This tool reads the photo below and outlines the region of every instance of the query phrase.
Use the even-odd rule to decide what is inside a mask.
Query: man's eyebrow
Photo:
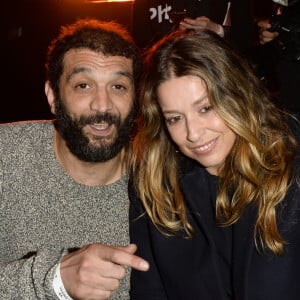
[[[67,82],[68,81],[75,75],[79,73],[91,73],[91,69],[86,67],[76,67],[68,74],[67,78]]]
[[[68,81],[75,75],[79,73],[91,73],[91,69],[86,67],[76,67],[68,74],[67,79]],[[133,81],[133,76],[131,72],[126,71],[122,70],[119,70],[112,74],[114,74],[118,76],[124,76],[128,78],[132,81]]]
[[[119,75],[127,77],[132,81],[133,81],[133,74],[131,72],[121,70],[119,71],[118,72],[117,70],[116,75]]]

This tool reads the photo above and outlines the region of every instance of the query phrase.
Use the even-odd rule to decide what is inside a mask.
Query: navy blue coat
[[[137,254],[150,261],[150,271],[145,273],[132,270],[132,299],[139,300],[159,300],[164,299],[179,300],[214,299],[221,300],[229,299],[230,285],[231,228],[221,228],[216,225],[214,214],[215,193],[210,188],[215,186],[216,177],[208,176],[197,163],[192,171],[185,175],[181,183],[186,199],[192,200],[188,203],[189,219],[195,230],[195,235],[194,239],[186,239],[182,232],[177,236],[166,236],[158,231],[147,217],[137,218],[142,213],[138,202],[131,206],[131,241],[139,246]]]
[[[217,178],[206,173],[204,169],[196,165],[192,170],[184,175],[181,183],[189,212],[189,219],[196,231],[195,237],[189,240],[179,236],[178,237],[161,235],[146,217],[135,219],[140,215],[141,209],[138,201],[134,200],[130,212],[132,220],[131,225],[131,238],[138,246],[138,254],[149,260],[151,267],[150,271],[145,273],[133,271],[132,276],[132,300],[160,300],[164,299],[177,300],[196,300],[200,299],[211,300],[231,299],[240,300],[296,300],[300,299],[300,190],[299,183],[293,182],[284,200],[278,209],[277,217],[279,229],[282,236],[287,242],[282,256],[277,256],[267,251],[265,254],[258,253],[254,245],[253,230],[257,212],[255,207],[248,207],[238,222],[231,227],[221,228],[216,225],[214,215]],[[299,177],[300,167],[300,155],[299,153],[294,165],[294,171]],[[295,127],[295,134],[300,144],[300,129]]]
[[[298,153],[293,166],[293,171],[297,181],[293,182],[290,187],[284,200],[277,210],[277,220],[280,233],[282,237],[287,243],[284,247],[284,254],[281,256],[277,256],[268,251],[264,254],[259,254],[256,250],[254,243],[253,234],[255,220],[257,215],[257,211],[255,207],[249,207],[244,214],[238,223],[233,226],[232,276],[234,299],[241,300],[296,300],[300,299],[300,196],[300,147],[298,145]],[[292,123],[292,129],[300,146],[300,130],[298,125]]]

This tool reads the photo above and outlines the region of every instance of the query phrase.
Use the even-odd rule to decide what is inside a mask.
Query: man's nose
[[[113,103],[109,93],[105,88],[98,88],[94,95],[93,96],[90,106],[91,110],[95,111],[104,112],[111,110],[113,107]]]

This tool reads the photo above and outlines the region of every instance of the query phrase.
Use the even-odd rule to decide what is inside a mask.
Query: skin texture
[[[159,103],[166,121],[167,128],[172,139],[178,147],[180,151],[189,157],[197,161],[205,167],[210,174],[218,175],[219,170],[223,165],[226,157],[230,151],[235,141],[236,136],[232,130],[228,127],[211,106],[207,94],[207,89],[203,80],[196,76],[173,77],[162,83],[158,88],[158,93]]]
[[[119,56],[105,56],[87,49],[68,50],[64,58],[64,70],[60,80],[60,100],[71,118],[77,120],[82,116],[93,116],[98,113],[108,113],[120,117],[122,122],[129,113],[133,105],[134,93],[134,87],[132,75],[132,60]],[[61,275],[65,288],[71,297],[75,299],[108,299],[113,291],[119,287],[119,281],[125,276],[125,266],[145,271],[149,268],[148,263],[134,254],[137,246],[116,247],[99,244],[91,244],[64,256],[61,262]],[[54,137],[56,154],[61,164],[73,179],[82,184],[94,186],[112,183],[125,174],[122,167],[123,151],[106,162],[92,163],[79,160],[69,149],[60,133],[56,129]],[[91,123],[83,126],[82,132],[88,139],[90,144],[96,147],[112,144],[117,137],[117,127],[105,120],[98,123]],[[52,113],[56,114],[55,94],[48,81],[45,90]]]

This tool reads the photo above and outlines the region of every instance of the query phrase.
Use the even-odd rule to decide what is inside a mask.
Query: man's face
[[[133,105],[134,93],[134,88],[132,72],[132,61],[124,57],[116,56],[105,56],[86,49],[80,49],[67,52],[64,59],[64,71],[60,81],[60,99],[56,100],[55,105],[55,112],[57,119],[57,127],[60,133],[65,140],[71,152],[81,160],[89,162],[103,162],[111,159],[120,153],[129,140],[134,118],[134,109]]]

